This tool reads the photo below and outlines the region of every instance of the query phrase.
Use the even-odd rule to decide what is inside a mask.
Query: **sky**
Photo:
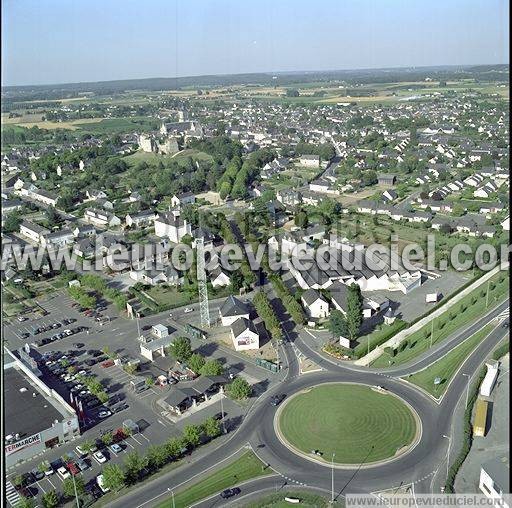
[[[138,78],[267,72],[508,63],[509,15],[509,0],[172,0],[2,0],[2,85],[46,84]]]

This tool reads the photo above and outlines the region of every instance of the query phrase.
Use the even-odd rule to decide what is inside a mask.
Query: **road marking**
[[[138,434],[148,442],[150,442],[150,440],[142,434]]]
[[[144,444],[142,443],[136,439],[133,435],[129,436],[136,441],[136,442],[140,445]]]
[[[51,481],[49,477],[47,477],[48,482],[52,485],[53,489],[54,489],[56,488],[52,481]]]
[[[10,481],[7,481],[5,486],[6,492],[6,497],[9,503],[13,506],[17,505],[20,500],[20,496],[13,485]]]
[[[127,441],[125,439],[125,443],[133,449],[135,449],[133,445]]]
[[[43,492],[45,495],[46,493],[46,491],[42,486],[39,481],[36,481],[36,482],[39,487]]]
[[[164,426],[165,427],[166,427],[168,426],[159,419],[157,419],[157,422]]]

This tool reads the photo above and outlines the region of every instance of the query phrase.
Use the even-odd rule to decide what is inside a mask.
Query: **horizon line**
[[[435,69],[455,67],[465,68],[468,67],[493,66],[510,66],[509,62],[501,63],[454,64],[423,65],[417,66],[381,67],[373,67],[326,69],[283,71],[270,71],[248,72],[209,74],[196,74],[177,76],[157,77],[127,78],[109,79],[94,81],[73,81],[57,83],[41,83],[23,84],[1,85],[2,92],[5,89],[60,86],[82,85],[121,82],[126,81],[142,81],[180,79],[215,77],[224,77],[246,75],[270,75],[268,76],[279,75],[318,73],[351,72],[360,71],[371,71],[427,69]]]

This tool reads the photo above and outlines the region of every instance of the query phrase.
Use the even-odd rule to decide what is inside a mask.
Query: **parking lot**
[[[102,366],[107,357],[102,350],[106,347],[113,353],[142,361],[138,375],[155,378],[162,373],[161,363],[171,359],[160,358],[154,364],[139,356],[137,321],[118,316],[116,311],[107,305],[102,314],[110,318],[102,325],[73,306],[73,302],[67,295],[60,294],[38,304],[48,313],[44,316],[29,315],[24,321],[13,320],[3,328],[10,349],[15,350],[29,343],[41,355],[43,380],[71,403],[70,392],[74,392],[74,402],[78,397],[87,403],[94,399],[81,381],[83,376],[95,379],[102,384],[110,399],[104,404],[92,404],[84,409],[82,435],[73,441],[50,450],[8,471],[7,479],[12,481],[17,475],[31,471],[45,461],[52,463],[54,471],[62,464],[62,457],[69,453],[78,460],[80,455],[75,448],[81,443],[98,440],[103,433],[113,432],[122,427],[125,420],[131,419],[139,425],[140,431],[125,438],[120,444],[121,449],[111,449],[98,442],[107,462],[122,463],[126,454],[136,449],[142,456],[150,444],[159,444],[174,436],[178,436],[185,425],[201,423],[208,417],[220,412],[220,402],[208,405],[174,424],[165,417],[156,403],[172,386],[152,386],[138,394],[130,388],[130,381],[135,377],[118,365]],[[254,400],[278,380],[278,376],[257,366],[242,355],[215,343],[192,338],[192,347],[208,357],[217,359],[235,373],[246,378],[254,387]],[[141,319],[139,326],[146,328],[158,323],[168,325],[177,332],[187,323],[198,319],[198,311],[186,314],[181,309],[174,309],[172,317],[167,313]],[[29,488],[32,495],[39,496],[53,489],[62,490],[63,479],[57,472],[34,481]],[[223,397],[226,427],[233,431],[241,421],[247,408]],[[88,468],[78,473],[86,482],[94,480],[103,467],[89,455],[84,461]],[[72,364],[82,377],[72,378],[66,370]],[[64,336],[47,343],[41,344],[59,333]],[[71,335],[63,334],[64,330],[76,330]],[[218,312],[218,305],[212,306],[211,313]],[[48,328],[40,333],[33,334],[39,328]],[[122,406],[128,406],[118,412],[114,409]],[[65,369],[62,365],[62,355],[64,359]],[[51,326],[61,322],[59,327]]]

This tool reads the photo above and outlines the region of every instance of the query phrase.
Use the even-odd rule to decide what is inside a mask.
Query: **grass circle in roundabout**
[[[386,391],[381,392],[367,385],[344,383],[325,383],[297,393],[284,402],[276,415],[278,436],[293,449],[304,454],[330,463],[334,452],[334,463],[338,464],[359,466],[390,459],[405,452],[417,438],[421,424],[417,415],[408,404],[398,397]],[[322,455],[314,455],[312,451],[319,451]]]

